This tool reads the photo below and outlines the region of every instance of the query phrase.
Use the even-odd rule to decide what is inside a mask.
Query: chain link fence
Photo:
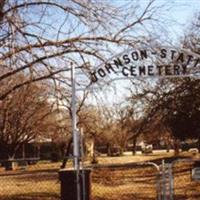
[[[178,160],[180,161],[175,161],[173,165],[173,173],[174,191],[174,200],[199,200],[200,198],[200,180],[193,180],[192,177],[192,169],[193,169],[195,165],[195,161],[189,160]]]
[[[36,163],[38,164],[26,165],[18,165],[15,170],[10,171],[6,171],[2,166],[0,169],[0,200],[60,200],[60,183],[58,179],[58,171],[61,163],[41,162]]]
[[[151,162],[119,164],[101,164],[93,166],[91,177],[91,200],[158,200],[162,199],[169,200],[167,199],[178,200],[200,200],[200,181],[192,179],[192,169],[196,168],[194,160],[185,159],[185,160],[172,161],[172,172],[171,179],[173,186],[173,195],[162,195],[163,175],[161,167]],[[0,200],[60,200],[60,183],[58,173],[61,163],[54,163],[46,161],[40,161],[35,164],[18,166],[16,170],[11,171],[7,171],[2,167],[0,167]]]
[[[110,165],[104,166],[106,165],[98,166],[94,167],[92,174],[92,200],[132,200],[153,200],[158,199],[159,186],[158,179],[158,169],[154,165],[150,164],[142,164],[130,163],[132,164]]]
[[[99,165],[94,167],[92,171],[91,180],[91,200],[127,200],[131,199],[144,200],[153,200],[157,199],[158,193],[158,171],[153,165],[147,164],[143,164],[129,163],[131,164],[126,164],[112,165],[114,164],[106,165]],[[58,177],[58,173],[61,163],[42,162],[40,160],[37,164],[22,166],[18,166],[16,170],[9,171],[5,171],[3,167],[0,168],[0,200],[56,200],[60,199],[60,182]]]

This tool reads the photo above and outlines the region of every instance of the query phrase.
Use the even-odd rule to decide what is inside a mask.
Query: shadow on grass
[[[200,195],[196,195],[188,196],[188,197],[184,195],[175,195],[174,198],[174,200],[199,200],[200,199]]]
[[[48,193],[42,192],[44,193],[32,193],[28,195],[26,194],[10,195],[4,196],[6,195],[0,195],[0,200],[60,200],[60,196],[57,194],[48,192]]]
[[[26,181],[33,182],[33,183],[35,182],[52,181],[58,181],[58,170],[54,170],[48,169],[49,170],[45,170],[29,171],[14,171],[10,173],[5,173],[0,174],[0,178],[2,178],[2,181],[6,182],[7,180],[8,184],[10,182],[15,183],[17,182],[22,183]]]
[[[12,176],[25,175],[43,173],[58,173],[59,169],[37,169],[33,170],[29,170],[31,171],[27,170],[23,170],[9,171],[4,171],[0,173],[0,177],[7,176],[5,177]]]
[[[92,200],[155,200],[155,197],[143,197],[138,195],[132,194],[125,194],[122,196],[113,196],[112,198],[112,194],[110,197],[93,197]]]
[[[174,156],[172,157],[160,158],[151,160],[150,162],[153,162],[159,165],[163,164],[162,163],[162,160],[165,160],[165,163],[171,163],[175,161],[176,160],[181,159],[192,158],[188,156]]]

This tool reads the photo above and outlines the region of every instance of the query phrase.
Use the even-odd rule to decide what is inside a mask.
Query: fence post
[[[174,198],[174,194],[173,193],[174,189],[174,185],[173,170],[173,164],[171,164],[173,163],[169,164],[169,171],[170,185],[170,200],[173,200]]]
[[[162,200],[161,197],[161,187],[162,189],[161,182],[161,173],[159,169],[157,177],[157,200]]]
[[[80,151],[81,157],[80,155],[81,161],[81,165],[82,169],[84,169],[84,149],[83,134],[83,130],[81,127],[79,136],[80,138]],[[85,175],[85,171],[86,170],[82,170],[80,174],[81,174],[82,182],[82,186],[81,184],[82,188],[82,192],[83,198],[82,200],[86,200],[87,196],[86,189],[86,182]]]
[[[166,176],[165,171],[165,160],[162,160],[162,199],[165,200],[166,200],[166,186],[165,188],[166,184],[166,179],[165,174]]]
[[[156,188],[157,192],[156,190],[157,194],[157,200],[163,200],[161,199],[162,197],[161,190],[162,186],[161,183],[162,185],[161,178],[161,174],[160,165],[159,167],[156,163],[152,162],[146,162],[145,164],[155,167],[156,171],[157,171],[156,182]]]

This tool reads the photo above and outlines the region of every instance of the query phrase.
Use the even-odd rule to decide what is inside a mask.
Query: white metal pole
[[[165,161],[163,158],[162,163],[162,188],[163,192],[162,190],[163,194],[163,200],[166,200],[166,172],[165,165]]]
[[[73,64],[71,64],[71,70],[72,88],[72,100],[71,104],[72,114],[72,124],[73,142],[73,152],[74,170],[76,171],[76,175],[77,193],[77,200],[80,200],[80,183],[79,172],[80,168],[79,161],[79,140],[77,127],[77,123],[76,106],[76,81],[75,72],[75,68]]]
[[[71,105],[72,103],[71,107],[72,111],[72,126],[73,142],[73,148],[74,164],[74,169],[77,170],[78,168],[78,159],[77,159],[79,155],[78,142],[77,124],[76,109],[76,81],[75,72],[75,68],[73,64],[71,64],[71,70],[72,86],[72,100]]]
[[[82,163],[81,167],[82,171],[81,170],[82,180],[82,190],[83,192],[82,191],[83,196],[83,200],[86,200],[86,187],[85,178],[84,163],[84,159],[83,161],[84,157],[84,151],[83,136],[84,138],[83,133],[83,128],[81,128],[80,131],[80,142],[81,148],[80,146],[81,150],[81,165]]]

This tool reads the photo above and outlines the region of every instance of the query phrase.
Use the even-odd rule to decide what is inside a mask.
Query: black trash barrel
[[[76,174],[77,172],[73,169],[65,169],[59,171],[59,178],[61,182],[61,200],[77,200],[77,181]],[[91,169],[82,169],[79,171],[80,189],[80,200],[90,200],[91,189],[90,184],[91,184],[90,177]],[[85,179],[85,183],[84,181]]]

